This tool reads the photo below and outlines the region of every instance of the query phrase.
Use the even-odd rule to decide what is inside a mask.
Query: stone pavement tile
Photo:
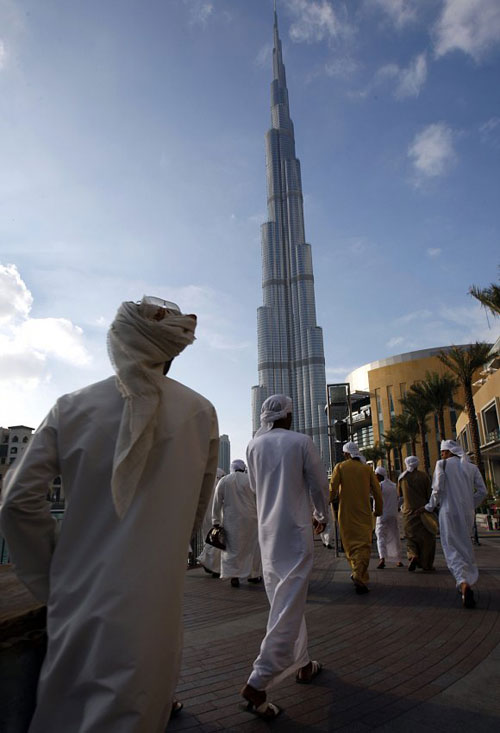
[[[317,548],[308,604],[306,610],[311,656],[325,663],[324,673],[310,686],[298,686],[291,680],[274,689],[269,697],[285,708],[285,712],[271,725],[276,732],[341,730],[364,733],[369,730],[398,730],[408,733],[414,730],[438,731],[427,718],[423,728],[416,716],[438,703],[448,711],[443,726],[453,722],[453,710],[466,703],[468,711],[486,702],[486,710],[476,712],[476,718],[490,723],[495,717],[489,708],[497,704],[495,697],[486,697],[484,680],[470,696],[463,686],[471,682],[500,641],[500,577],[488,576],[486,567],[481,566],[478,592],[479,608],[469,613],[462,609],[450,575],[443,566],[442,554],[437,553],[438,573],[426,575],[379,571],[372,574],[372,593],[361,600],[353,594],[345,559],[337,559]],[[194,733],[214,725],[213,730],[260,732],[269,728],[265,722],[239,710],[239,689],[246,679],[263,637],[268,608],[265,594],[231,594],[223,583],[218,586],[188,573],[187,585],[184,667],[179,687],[188,712],[192,694],[194,713],[181,725]],[[483,554],[483,564],[498,564],[500,543]],[[482,677],[492,680],[495,660],[491,660]],[[179,725],[181,721],[172,721],[169,731]]]

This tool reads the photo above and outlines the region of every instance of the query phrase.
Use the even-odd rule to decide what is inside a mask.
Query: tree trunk
[[[413,437],[411,440],[412,451],[412,455],[416,456],[416,450],[417,452],[416,443],[416,437]]]
[[[386,449],[386,453],[388,465],[388,469],[389,475],[390,476],[392,472],[391,455],[391,451],[390,449]]]
[[[419,422],[420,432],[420,437],[422,449],[423,459],[424,468],[427,473],[430,474],[430,466],[428,456],[426,449],[426,429],[424,420]]]
[[[397,448],[400,466],[400,473],[403,469],[403,466],[402,449],[401,445],[398,445]]]
[[[437,411],[438,423],[438,427],[441,441],[446,439],[445,432],[444,415],[444,411],[442,408]]]
[[[472,386],[471,381],[463,384],[464,386],[466,411],[469,419],[469,424],[475,463],[485,479],[485,473],[480,448],[480,441],[479,432],[475,410],[473,399]]]

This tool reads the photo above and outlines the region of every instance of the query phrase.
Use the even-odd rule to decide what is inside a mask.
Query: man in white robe
[[[247,448],[247,461],[250,483],[256,494],[259,542],[261,551],[264,583],[270,606],[267,630],[251,674],[241,693],[247,702],[247,709],[266,719],[273,719],[281,710],[275,705],[267,701],[267,690],[289,675],[296,673],[297,682],[309,682],[322,670],[319,662],[310,660],[307,647],[307,633],[304,615],[309,579],[313,563],[313,525],[317,534],[325,530],[327,509],[327,476],[319,454],[310,437],[290,430],[292,419],[292,401],[286,395],[273,395],[263,402],[261,413],[261,427]]]
[[[197,559],[204,570],[214,578],[219,578],[221,570],[221,550],[205,542],[204,543],[203,550]],[[217,468],[217,473],[212,495],[202,523],[201,534],[204,540],[213,526],[212,519],[212,512],[213,496],[218,483],[222,477],[226,475],[222,468]]]
[[[37,704],[29,733],[164,733],[171,712],[182,647],[182,601],[187,549],[193,528],[200,525],[213,487],[218,455],[218,430],[216,412],[207,400],[180,383],[164,376],[173,358],[194,340],[196,317],[181,314],[177,305],[147,297],[140,303],[122,303],[108,333],[108,347],[117,375],[60,398],[37,430],[23,457],[6,479],[0,523],[19,576],[38,599],[47,605],[48,648],[39,679]],[[47,488],[55,476],[61,475],[66,495],[66,511],[59,537],[46,500]]]
[[[231,463],[230,474],[220,480],[215,491],[212,509],[212,522],[214,526],[223,525],[226,536],[226,549],[221,554],[221,579],[230,578],[232,587],[239,587],[239,579],[251,577],[256,546],[258,542],[257,531],[257,515],[255,494],[251,488],[245,464],[242,460],[238,459]]]
[[[433,477],[432,492],[429,501],[421,511],[431,512],[439,505],[439,522],[441,543],[448,568],[454,577],[457,587],[461,593],[464,607],[472,609],[475,605],[474,594],[471,587],[478,580],[478,570],[475,560],[471,537],[473,529],[475,510],[483,501],[486,496],[486,487],[478,467],[469,461],[461,446],[453,440],[442,440],[441,445],[441,460],[437,461]]]
[[[382,494],[383,506],[383,513],[376,518],[375,533],[376,533],[379,558],[378,568],[381,569],[385,568],[386,561],[393,562],[399,567],[403,567],[401,560],[401,549],[398,519],[398,509],[399,502],[397,488],[396,484],[387,478],[387,473],[385,468],[381,466],[375,469],[375,473],[380,484]]]

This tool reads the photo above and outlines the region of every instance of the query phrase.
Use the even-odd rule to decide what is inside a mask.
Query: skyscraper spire
[[[295,155],[294,127],[290,115],[287,85],[275,1],[274,16],[273,79],[271,85],[271,128],[266,135],[266,156],[268,221],[262,225],[262,274],[263,304],[258,310],[258,362],[259,384],[252,389],[253,431],[258,429],[261,403],[272,393],[284,393],[291,396],[294,404],[294,429],[312,436],[327,464],[328,458],[326,419],[324,412],[326,385],[322,330],[316,324],[314,287],[311,248],[305,240],[300,162]]]

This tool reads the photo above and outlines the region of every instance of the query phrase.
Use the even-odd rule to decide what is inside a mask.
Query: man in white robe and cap
[[[375,531],[377,539],[377,546],[379,557],[379,562],[377,566],[380,569],[385,568],[386,561],[393,562],[399,567],[403,567],[401,560],[401,549],[398,520],[398,493],[396,484],[387,478],[387,473],[384,467],[380,466],[375,469],[375,473],[379,481],[382,494],[383,507],[382,514],[376,518]]]
[[[163,733],[171,714],[182,646],[182,601],[187,549],[193,528],[200,525],[213,487],[218,455],[218,429],[215,409],[205,398],[165,375],[173,358],[195,339],[196,316],[182,315],[177,305],[146,296],[140,304],[125,302],[119,308],[108,335],[109,353],[117,375],[60,398],[37,430],[23,456],[6,480],[0,524],[19,577],[47,608],[48,647],[39,682],[36,708],[29,733]],[[66,511],[59,537],[46,500],[47,486],[60,474],[66,494]]]
[[[251,489],[249,479],[244,461],[237,459],[231,463],[230,474],[220,480],[215,491],[212,509],[212,522],[214,526],[223,525],[226,537],[226,549],[221,552],[221,579],[230,578],[232,587],[239,587],[239,579],[251,577],[254,561],[254,556],[258,542],[257,529],[257,516],[255,492]]]
[[[448,568],[454,577],[457,587],[461,593],[464,607],[472,609],[475,605],[474,593],[471,587],[478,581],[478,570],[475,560],[471,537],[473,529],[475,510],[486,498],[486,487],[478,467],[469,461],[461,446],[454,440],[442,440],[441,445],[441,460],[437,461],[434,472],[430,499],[421,511],[431,512],[439,505],[439,522],[441,543]]]
[[[214,578],[219,578],[221,570],[221,550],[205,542],[204,543],[203,549],[197,560],[206,572]],[[221,467],[217,468],[216,478],[213,489],[213,492],[202,523],[201,534],[204,540],[207,536],[213,525],[212,520],[212,513],[213,495],[218,483],[222,477],[226,475]]]
[[[313,563],[313,525],[316,535],[325,530],[327,509],[327,477],[319,453],[310,437],[290,430],[292,422],[292,400],[284,395],[273,395],[264,401],[261,410],[261,426],[247,448],[247,462],[251,486],[256,494],[259,542],[261,551],[264,583],[270,606],[266,633],[251,674],[241,693],[247,702],[246,709],[266,719],[272,719],[281,712],[280,708],[267,700],[267,690],[287,676],[296,673],[296,682],[309,683],[321,670],[321,663],[310,660],[307,645],[307,632],[304,615],[309,580]]]

